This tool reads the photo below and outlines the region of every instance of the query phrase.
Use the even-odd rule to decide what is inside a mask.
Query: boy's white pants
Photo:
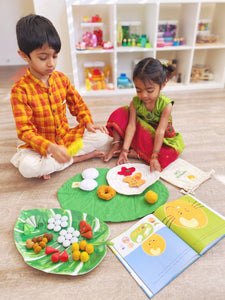
[[[54,172],[63,170],[69,166],[73,163],[73,157],[69,162],[65,163],[59,163],[49,154],[46,158],[37,152],[29,149],[18,149],[16,154],[12,157],[11,162],[14,166],[18,168],[20,173],[26,178],[37,177],[50,174]],[[107,143],[108,139],[108,135],[98,130],[94,133],[86,130],[82,139],[83,141],[83,148],[77,152],[76,156],[84,155],[98,149]]]

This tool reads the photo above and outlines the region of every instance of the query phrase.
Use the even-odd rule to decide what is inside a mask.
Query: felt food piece
[[[128,168],[124,167],[123,167],[120,169],[122,170],[117,173],[120,175],[128,176],[132,175],[132,174],[136,169],[133,167]]]
[[[106,185],[103,185],[98,188],[97,193],[98,197],[105,200],[110,200],[116,195],[116,191],[111,187]]]
[[[158,200],[158,197],[157,193],[151,190],[147,192],[146,191],[145,198],[145,199],[148,203],[153,204]]]
[[[58,232],[62,229],[60,228],[64,228],[68,226],[68,222],[67,221],[68,217],[66,216],[62,216],[59,214],[57,214],[53,217],[55,218],[49,218],[48,221],[47,229],[50,230],[55,230],[53,231]]]
[[[86,237],[88,239],[92,239],[93,238],[93,234],[92,231],[88,231],[81,234],[82,237]]]
[[[79,185],[79,188],[85,191],[90,191],[94,190],[97,186],[97,182],[93,179],[89,178],[82,180]]]
[[[80,259],[81,252],[78,250],[74,251],[73,252],[72,257],[74,261],[79,261]]]
[[[63,263],[64,262],[68,261],[69,257],[69,256],[66,251],[65,249],[64,252],[61,254],[60,259]]]
[[[91,244],[87,244],[87,245],[85,249],[88,254],[92,254],[94,251],[94,246]]]
[[[57,242],[61,244],[65,247],[67,247],[74,243],[78,241],[78,237],[80,236],[80,233],[72,227],[68,227],[67,230],[64,229],[59,232],[59,235],[57,239]],[[75,232],[75,237],[74,235]]]
[[[132,176],[128,176],[124,178],[123,177],[123,181],[129,183],[129,186],[132,187],[138,187],[145,183],[145,180],[142,179],[142,175],[141,173],[137,173]]]
[[[53,263],[57,263],[59,261],[60,255],[61,252],[59,250],[59,252],[52,254],[51,259]]]
[[[85,169],[82,173],[82,177],[85,179],[89,178],[90,179],[94,179],[98,177],[99,175],[99,173],[97,169],[95,168],[87,168],[89,169]]]
[[[80,256],[80,260],[83,262],[87,262],[89,259],[89,254],[85,251],[83,252],[81,252]]]
[[[82,149],[83,145],[83,142],[81,138],[78,139],[70,145],[67,149],[67,153],[71,156],[75,156],[76,153],[81,149]]]

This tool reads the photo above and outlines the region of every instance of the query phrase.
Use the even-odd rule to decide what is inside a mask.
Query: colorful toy
[[[111,200],[116,194],[116,192],[111,186],[103,185],[98,188],[97,193],[98,197],[104,200]]]
[[[108,85],[111,74],[111,67],[108,65],[106,65],[105,69],[103,69],[104,65],[104,62],[87,62],[83,65],[86,67],[85,70],[85,82],[86,88],[88,91],[92,89],[93,90],[97,90],[106,89],[106,85],[107,83]]]
[[[146,181],[142,179],[142,174],[139,172],[137,173],[132,176],[128,176],[124,178],[123,177],[123,181],[129,183],[129,187],[138,187],[145,183]]]
[[[133,88],[133,84],[131,80],[127,77],[125,73],[121,73],[117,80],[117,87],[122,89],[125,88]]]
[[[67,149],[67,153],[71,156],[75,156],[75,155],[78,151],[82,149],[83,145],[83,140],[80,138],[79,138],[71,144]]]
[[[157,193],[151,190],[149,190],[145,195],[145,199],[148,203],[153,204],[158,200],[158,196]]]

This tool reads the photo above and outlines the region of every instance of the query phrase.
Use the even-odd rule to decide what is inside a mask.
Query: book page
[[[159,218],[162,222],[174,232],[197,252],[201,254],[225,235],[225,221],[223,217],[194,197],[189,195],[185,195],[178,199],[167,203],[163,205],[155,211],[154,215]]]
[[[114,245],[110,247],[131,274],[146,292],[150,297],[156,293],[167,284],[199,256],[198,254],[153,215],[151,214],[141,219],[129,229],[110,241],[114,243]]]

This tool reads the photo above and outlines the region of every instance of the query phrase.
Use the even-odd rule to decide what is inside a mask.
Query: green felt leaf
[[[54,209],[43,209],[23,210],[17,220],[14,229],[14,238],[16,246],[27,264],[42,271],[50,273],[72,275],[78,275],[86,273],[90,271],[98,265],[104,257],[106,253],[106,245],[105,243],[109,235],[109,230],[108,226],[97,218],[78,211],[66,210],[56,208]],[[57,240],[59,233],[47,229],[46,224],[48,224],[48,219],[54,217],[55,214],[59,214],[68,216],[68,227],[74,227],[75,230],[79,230],[80,220],[84,219],[92,226],[93,238],[90,240],[86,239],[88,243],[97,244],[101,244],[94,246],[95,250],[89,257],[89,261],[85,263],[73,260],[71,246],[69,246],[66,250],[69,256],[69,260],[63,263],[60,261],[54,264],[51,260],[51,255],[46,255],[43,248],[40,253],[36,254],[32,249],[27,249],[26,245],[26,241],[29,237],[31,239],[40,235],[44,235],[46,233],[53,233],[53,240],[46,245],[59,249],[62,253],[65,249],[62,245],[57,242]],[[44,221],[39,223],[44,225],[35,229],[27,235],[24,234],[24,221],[28,218],[33,215]],[[86,238],[80,236],[78,240],[82,240]]]
[[[106,178],[107,173],[109,169],[98,168],[99,176],[95,179],[99,185],[92,191],[86,191],[82,190],[78,187],[76,188],[72,188],[72,182],[79,182],[83,180],[82,175],[78,174],[66,182],[58,191],[58,199],[63,209],[73,209],[95,216],[103,221],[110,222],[117,222],[135,220],[155,211],[159,207],[168,200],[169,193],[165,185],[159,180],[147,188],[143,193],[136,195],[124,195],[117,193],[115,197],[108,201],[101,199],[97,196],[97,190],[100,185],[108,185]],[[147,203],[144,197],[147,190],[154,190],[158,195],[158,200],[156,203],[152,204]]]

